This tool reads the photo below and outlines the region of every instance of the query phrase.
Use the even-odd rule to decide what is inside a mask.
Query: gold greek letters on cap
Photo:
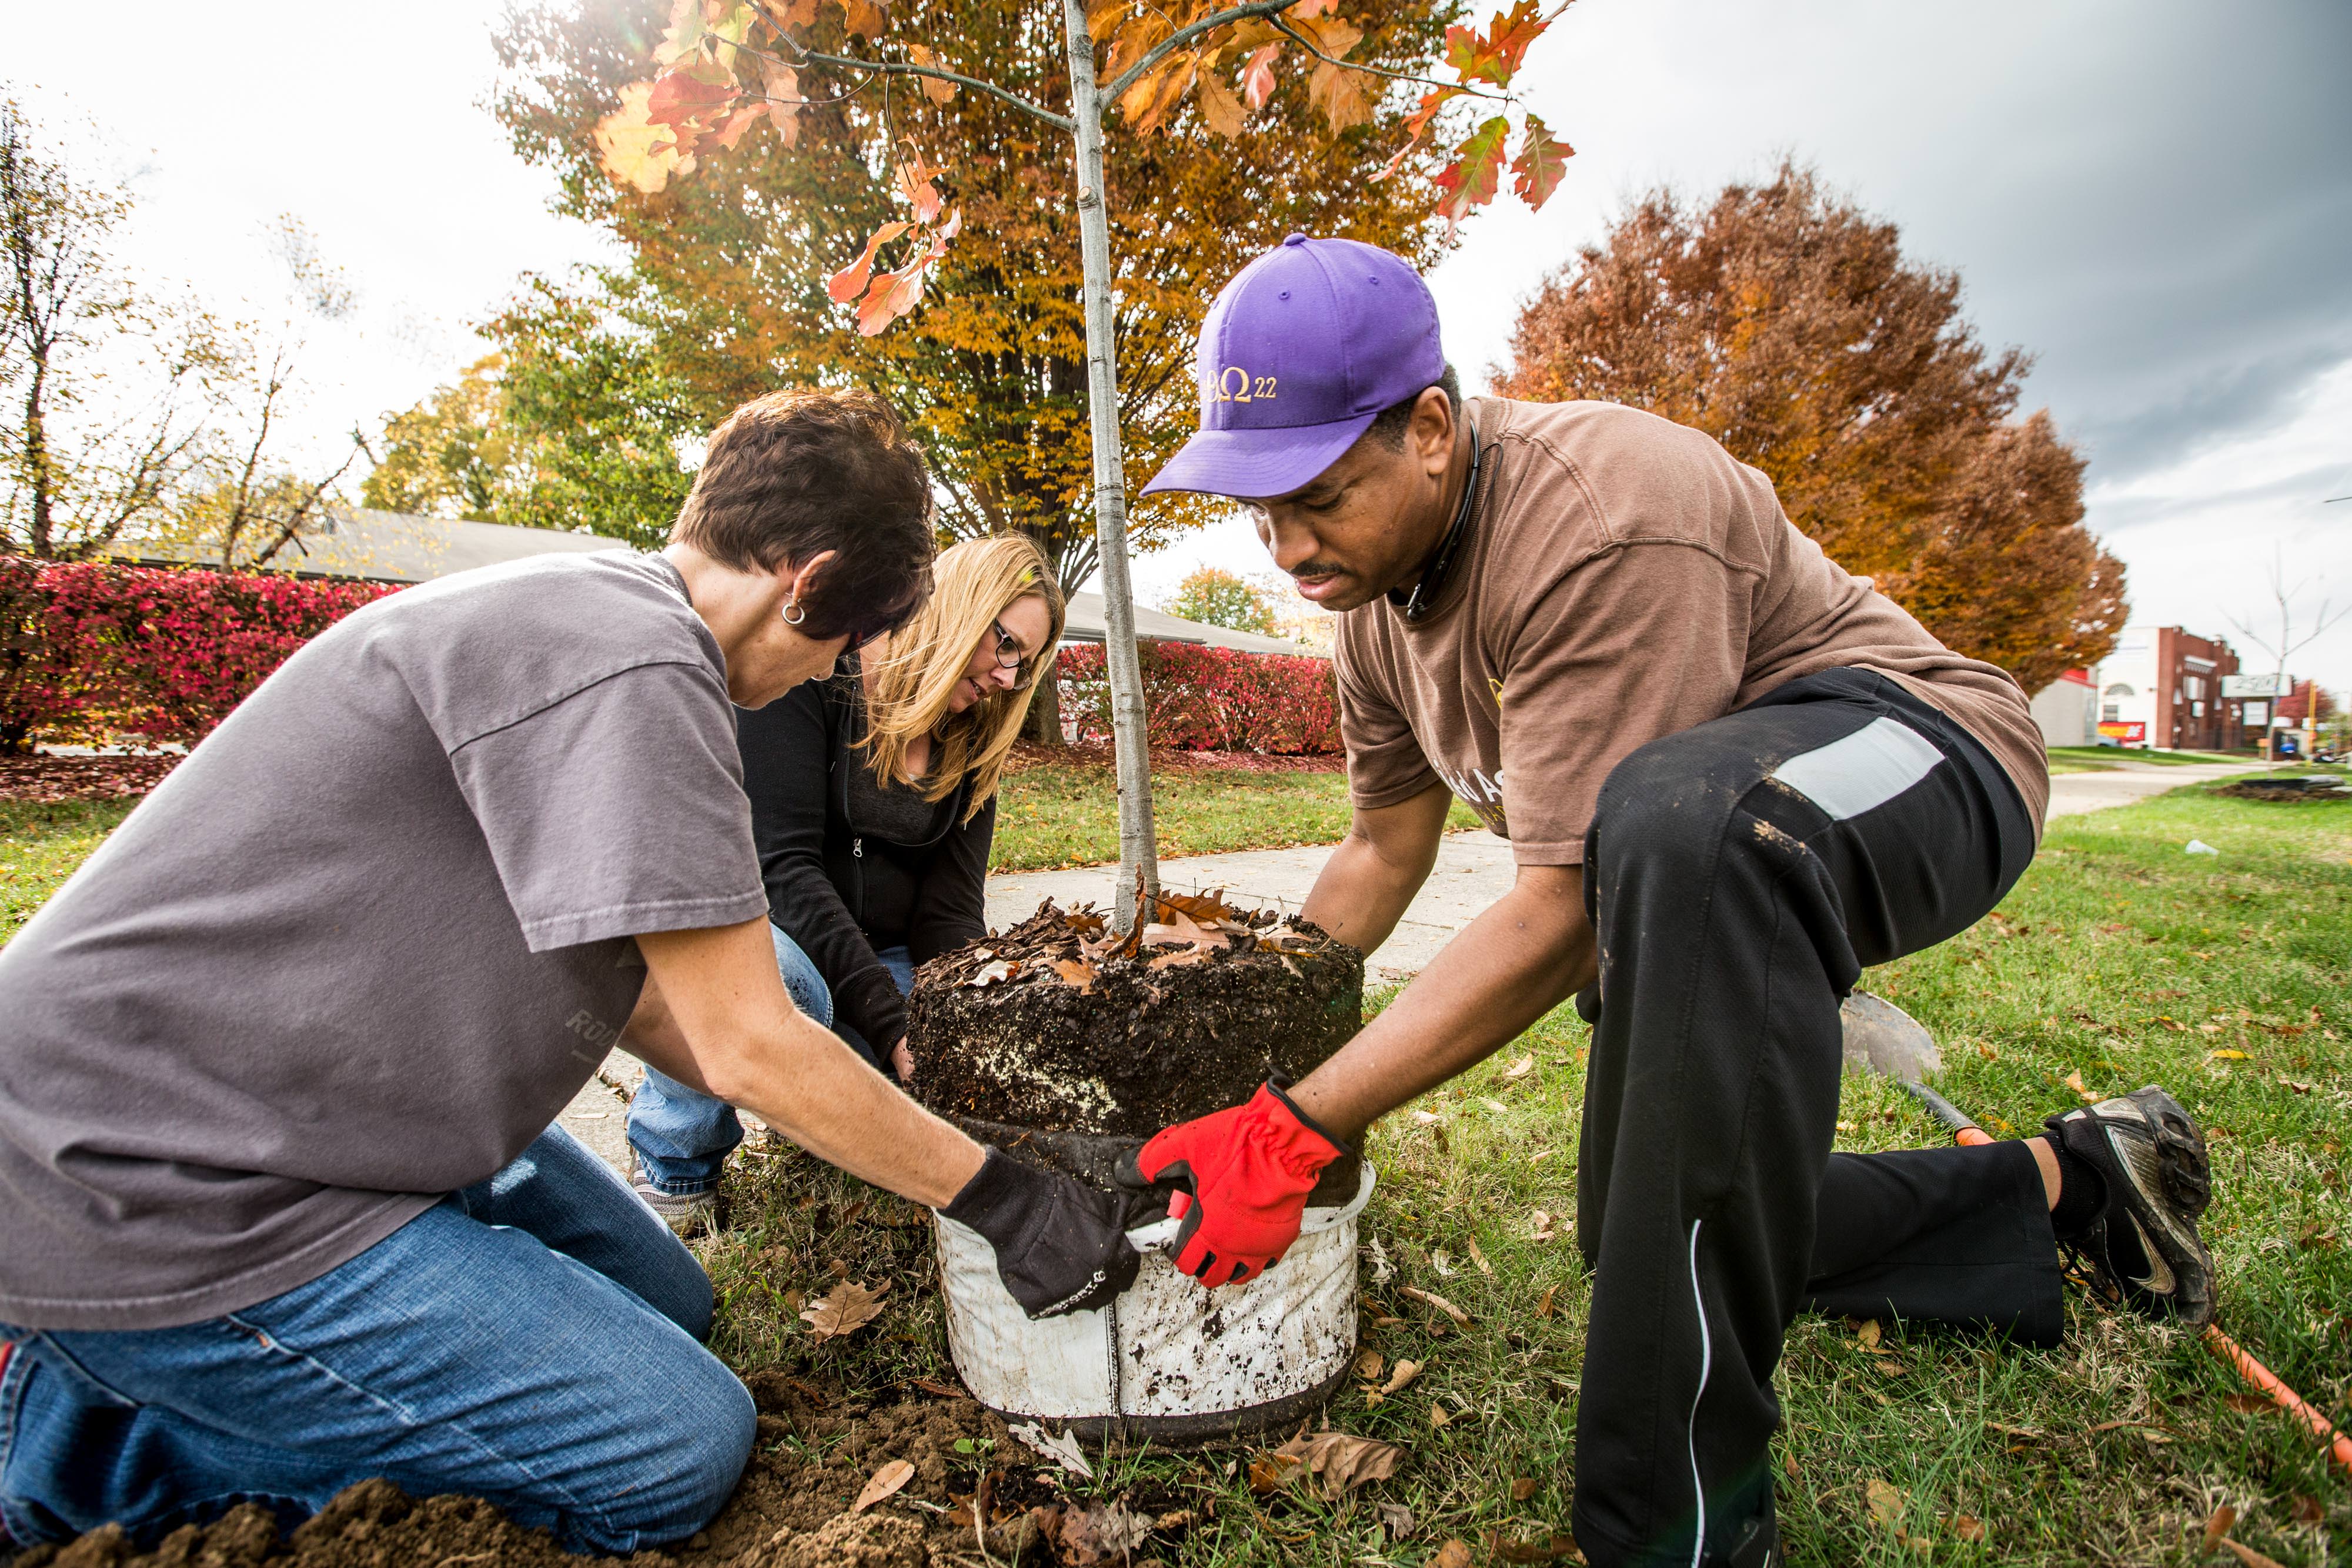
[[[1220,374],[1218,402],[1246,402],[1251,401],[1251,377],[1244,368],[1228,365]]]

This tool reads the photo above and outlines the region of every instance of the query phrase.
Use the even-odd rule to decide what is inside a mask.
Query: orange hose
[[[2352,1438],[2336,1428],[2293,1389],[2217,1326],[2210,1323],[2201,1333],[2207,1347],[2238,1372],[2244,1381],[2285,1411],[2305,1423],[2315,1436],[2329,1446],[2334,1459],[2348,1472],[2352,1472]],[[1957,1130],[1954,1139],[1963,1145],[1989,1145],[1996,1141],[1980,1128],[1972,1125]]]
[[[2202,1334],[2209,1350],[2233,1366],[2243,1379],[2281,1408],[2305,1422],[2315,1436],[2329,1445],[2334,1459],[2348,1472],[2352,1472],[2352,1438],[2338,1431],[2296,1393],[2218,1327],[2209,1323]]]

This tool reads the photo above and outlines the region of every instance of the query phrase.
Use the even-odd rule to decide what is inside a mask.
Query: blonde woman
[[[1065,601],[1040,549],[1024,538],[1001,537],[957,544],[936,558],[932,599],[897,632],[840,659],[830,680],[806,685],[762,710],[738,714],[738,737],[780,969],[795,1003],[886,1071],[908,1075],[905,999],[916,965],[985,935],[983,895],[1001,771],[1026,714],[1037,674],[1051,657],[1064,626]],[[711,1228],[719,1169],[742,1134],[731,1107],[650,1070],[628,1113],[638,1193],[681,1234]]]

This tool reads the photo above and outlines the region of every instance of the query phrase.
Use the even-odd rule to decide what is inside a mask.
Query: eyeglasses
[[[996,641],[993,657],[997,667],[1017,671],[1014,689],[1025,688],[1034,677],[1036,657],[1024,652],[1019,641],[1003,626],[1000,617],[991,621]]]

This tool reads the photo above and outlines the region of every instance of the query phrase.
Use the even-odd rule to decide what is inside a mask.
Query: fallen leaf
[[[1473,1559],[1471,1550],[1465,1542],[1458,1539],[1448,1539],[1431,1560],[1432,1568],[1472,1568]]]
[[[1976,1048],[1981,1058],[1990,1061],[1999,1061],[1999,1053],[1996,1048],[1989,1042],[1979,1041]]]
[[[1391,1543],[1412,1537],[1416,1528],[1413,1513],[1408,1505],[1393,1502],[1380,1502],[1375,1505],[1376,1513]]]
[[[1425,1364],[1402,1358],[1394,1364],[1388,1379],[1378,1391],[1384,1396],[1395,1394],[1412,1382]]]
[[[1433,1429],[1441,1429],[1452,1424],[1454,1417],[1445,1410],[1442,1403],[1433,1401],[1430,1407],[1430,1416],[1431,1425]]]
[[[1882,1343],[1882,1329],[1874,1318],[1862,1322],[1856,1330],[1856,1336],[1865,1350],[1876,1350]]]
[[[2308,1094],[2314,1091],[2315,1085],[2311,1082],[2292,1080],[2282,1076],[2279,1082],[2296,1094]]]
[[[2236,1556],[2245,1568],[2284,1568],[2275,1560],[2224,1536],[2217,1544]]]
[[[1452,1265],[1449,1253],[1442,1249],[1432,1250],[1431,1260],[1433,1271],[1442,1278],[1455,1278],[1458,1272]],[[1414,1293],[1409,1290],[1405,1292],[1409,1294]]]
[[[2202,1554],[2210,1555],[2216,1550],[2220,1542],[2235,1524],[2237,1514],[2233,1506],[2224,1503],[2218,1506],[2209,1517],[2203,1528],[2202,1543]]]
[[[1385,1364],[1383,1356],[1377,1350],[1366,1349],[1360,1352],[1351,1365],[1351,1375],[1360,1379],[1376,1380],[1380,1377]]]
[[[1386,1283],[1393,1275],[1393,1268],[1379,1238],[1373,1238],[1369,1244],[1369,1255],[1372,1268],[1372,1283],[1377,1284]]]
[[[1017,967],[1017,960],[995,959],[984,965],[965,983],[970,987],[982,988],[1008,979]]]
[[[1552,1286],[1546,1289],[1537,1306],[1536,1314],[1539,1319],[1549,1319],[1553,1314],[1557,1286]]]
[[[1392,1476],[1405,1451],[1399,1446],[1376,1439],[1326,1429],[1309,1437],[1295,1437],[1276,1451],[1275,1457],[1295,1457],[1307,1471],[1320,1478],[1322,1493],[1327,1500],[1338,1500],[1349,1491]]]
[[[1980,1544],[1986,1540],[1986,1531],[1982,1522],[1973,1516],[1964,1513],[1953,1515],[1949,1523],[1952,1534],[1961,1542],[1973,1544]]]
[[[1554,1223],[1553,1217],[1546,1211],[1538,1208],[1530,1213],[1531,1229],[1531,1239],[1538,1243],[1547,1243],[1556,1239],[1553,1227]]]
[[[1905,1493],[1885,1480],[1874,1477],[1865,1481],[1865,1490],[1869,1512],[1875,1521],[1891,1529],[1897,1528],[1907,1509],[1907,1499]]]
[[[1213,956],[1213,949],[1201,944],[1156,956],[1149,961],[1149,967],[1158,970],[1177,967],[1192,967],[1207,961]]]
[[[1400,1292],[1427,1304],[1451,1319],[1459,1326],[1466,1328],[1472,1324],[1472,1319],[1468,1314],[1442,1296],[1415,1287],[1400,1286]]]
[[[1304,1469],[1304,1458],[1296,1453],[1269,1452],[1255,1457],[1249,1465],[1248,1484],[1252,1493],[1263,1495],[1279,1490]]]
[[[1444,1119],[1439,1115],[1425,1110],[1416,1109],[1412,1113],[1412,1119],[1417,1124],[1429,1125],[1439,1124]]]
[[[1054,960],[1051,967],[1063,982],[1077,988],[1082,995],[1089,994],[1097,972],[1092,965],[1082,961],[1065,959]]]
[[[846,1335],[878,1318],[884,1309],[882,1299],[889,1288],[887,1281],[878,1290],[870,1290],[862,1284],[844,1280],[814,1301],[798,1315],[810,1325],[810,1337],[819,1342]]]
[[[1479,1096],[1479,1103],[1496,1113],[1507,1113],[1509,1107],[1499,1100],[1489,1096]]]
[[[1856,1130],[1856,1124],[1844,1120],[1838,1120],[1834,1124],[1836,1132],[1852,1132]]]
[[[1066,1431],[1058,1436],[1047,1435],[1041,1423],[1030,1422],[1008,1427],[1009,1434],[1041,1455],[1052,1459],[1065,1469],[1084,1479],[1092,1479],[1093,1472],[1074,1434]]]
[[[2260,1395],[2242,1393],[2233,1393],[2225,1396],[2224,1402],[2230,1409],[2242,1413],[2265,1413],[2273,1407],[2271,1401]]]
[[[2242,1061],[2249,1060],[2248,1052],[2233,1049],[2219,1049],[2209,1053],[2208,1061]]]
[[[1494,1273],[1492,1266],[1484,1255],[1474,1238],[1467,1239],[1465,1243],[1467,1250],[1474,1263],[1483,1274],[1490,1276]]]
[[[2063,1082],[2066,1086],[2075,1091],[2085,1103],[2096,1103],[2103,1097],[2086,1088],[2079,1070],[2069,1073]]]
[[[1570,1537],[1562,1535],[1522,1541],[1507,1538],[1497,1530],[1489,1530],[1487,1540],[1489,1550],[1495,1556],[1507,1563],[1543,1563],[1568,1559],[1579,1562],[1584,1561]]]
[[[1533,1070],[1536,1064],[1535,1058],[1531,1055],[1523,1057],[1506,1071],[1503,1076],[1506,1082],[1516,1082],[1528,1076]]]
[[[851,1513],[860,1513],[895,1494],[906,1486],[915,1474],[915,1466],[905,1459],[893,1459],[884,1464],[874,1473],[851,1507]]]
[[[1512,1501],[1524,1502],[1534,1497],[1539,1489],[1539,1483],[1532,1478],[1518,1478],[1512,1482],[1510,1492]]]
[[[1126,1561],[1152,1531],[1152,1520],[1131,1512],[1122,1501],[1114,1501],[1107,1505],[1090,1507],[1070,1506],[1064,1510],[1058,1543],[1066,1562],[1078,1566]]]

